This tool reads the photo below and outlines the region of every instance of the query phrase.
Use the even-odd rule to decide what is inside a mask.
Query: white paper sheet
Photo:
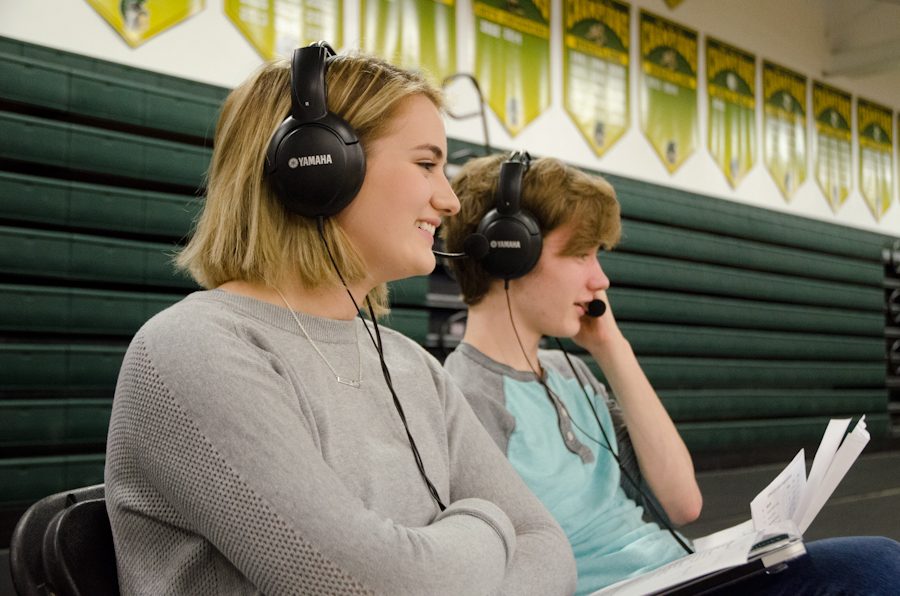
[[[724,569],[746,563],[751,546],[768,537],[784,533],[792,537],[801,537],[869,441],[864,415],[850,433],[844,436],[850,419],[831,420],[821,441],[807,481],[803,449],[799,452],[783,471],[750,502],[751,520],[695,540],[693,544],[696,552],[643,575],[622,581],[594,593],[590,596],[623,596],[647,594]]]
[[[854,428],[844,439],[834,456],[818,485],[807,487],[811,495],[805,511],[801,511],[795,519],[801,533],[806,531],[819,512],[858,457],[863,449],[870,440],[870,436],[866,429],[865,416],[862,416]]]
[[[816,490],[824,477],[845,434],[851,419],[834,419],[830,420],[818,447],[807,480],[807,488],[801,501],[796,520],[798,523],[808,509]]]
[[[750,534],[754,534],[755,532],[752,518],[745,522],[693,540],[692,544],[695,551],[699,552],[712,549]]]
[[[752,520],[756,530],[763,530],[793,520],[806,486],[806,480],[804,450],[801,449],[787,467],[763,490],[750,503]]]

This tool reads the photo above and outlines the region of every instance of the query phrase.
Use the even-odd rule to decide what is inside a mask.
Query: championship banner
[[[342,2],[338,0],[225,0],[224,12],[227,16],[263,58],[290,57],[294,49],[324,39],[336,50],[342,45],[342,21],[343,17]]]
[[[177,24],[204,9],[206,0],[87,0],[88,4],[105,19],[130,47],[137,47],[153,36]]]
[[[835,213],[846,201],[851,185],[851,164],[852,160],[851,147],[852,136],[851,125],[851,95],[819,82],[813,81],[813,112],[815,120],[815,161],[816,179],[829,204]]]
[[[893,177],[893,163],[892,110],[857,97],[857,124],[859,148],[859,188],[876,221],[880,220],[890,207],[892,195]]]
[[[617,0],[563,0],[564,39],[563,72],[565,109],[597,155],[601,156],[626,132],[630,121],[629,84],[630,6]]]
[[[361,0],[361,47],[368,52],[376,54],[404,67],[426,70],[439,81],[456,72],[456,37],[455,0]]]
[[[708,97],[708,144],[711,155],[722,171],[733,189],[738,184],[754,165],[756,150],[756,97],[755,93],[756,77],[756,60],[755,56],[707,36],[706,43],[707,89]]]
[[[763,61],[764,132],[765,138],[764,160],[767,168],[786,201],[790,201],[797,189],[805,182],[807,175],[807,77],[770,62]]]
[[[698,117],[697,94],[698,36],[697,32],[642,10],[640,14],[640,32],[642,65],[641,100],[641,118],[642,130],[670,173],[674,172],[696,149],[698,144],[697,121]]]
[[[550,51],[549,42],[550,0],[476,0],[473,4],[475,27],[475,74],[489,105],[511,135],[515,135],[550,106]]]

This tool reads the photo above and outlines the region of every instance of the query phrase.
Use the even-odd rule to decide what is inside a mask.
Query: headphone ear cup
[[[366,167],[363,149],[349,125],[341,119],[330,113],[325,117],[310,123],[302,123],[291,117],[287,118],[272,137],[267,155],[266,164],[267,175],[274,191],[284,206],[289,212],[308,217],[333,216],[349,204],[359,191],[364,180]],[[348,144],[347,138],[353,139]]]
[[[539,260],[542,249],[542,237],[539,226],[534,218],[526,212],[518,211],[511,215],[502,215],[496,209],[489,212],[480,222],[475,234],[484,237],[487,247],[487,253],[479,262],[486,272],[494,277],[507,280],[522,277],[532,270]]]

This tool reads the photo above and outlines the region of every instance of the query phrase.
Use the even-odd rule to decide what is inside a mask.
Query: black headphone
[[[326,42],[321,41],[307,47],[296,49],[293,53],[291,67],[291,111],[272,136],[266,154],[265,173],[277,197],[289,212],[308,217],[326,217],[336,214],[349,204],[359,191],[364,179],[366,168],[365,155],[355,130],[341,117],[327,110],[325,74],[328,60],[337,54]]]
[[[530,166],[531,158],[527,152],[516,151],[501,164],[495,207],[480,220],[475,232],[467,237],[464,242],[465,254],[474,256],[486,272],[494,277],[508,280],[521,277],[531,271],[538,261],[542,250],[542,236],[539,224],[531,214],[520,208],[524,175]]]

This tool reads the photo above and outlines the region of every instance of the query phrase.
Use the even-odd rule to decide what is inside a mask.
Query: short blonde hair
[[[593,176],[553,158],[541,158],[533,161],[523,178],[521,208],[529,212],[536,220],[544,236],[560,226],[575,222],[574,231],[562,254],[577,255],[596,245],[609,250],[617,243],[621,235],[620,208],[613,188],[603,177]],[[486,213],[495,207],[495,196],[502,162],[507,159],[507,155],[495,155],[471,160],[465,164],[453,179],[452,186],[460,201],[461,209],[459,215],[447,219],[441,228],[447,251],[462,252],[465,239],[476,230],[479,223]],[[466,304],[473,305],[481,301],[488,292],[493,279],[478,263],[467,259],[451,261],[450,266],[459,283]]]
[[[176,258],[177,266],[189,272],[202,287],[212,288],[232,280],[259,282],[278,287],[290,275],[296,275],[305,288],[313,288],[325,285],[339,285],[340,281],[318,234],[316,220],[290,213],[280,203],[264,175],[264,160],[271,135],[291,110],[290,62],[281,60],[267,63],[229,94],[223,105],[216,129],[214,150],[207,178],[207,192],[203,209],[196,223],[192,238]],[[424,95],[440,109],[444,106],[440,90],[418,73],[399,68],[379,58],[359,53],[337,56],[329,60],[326,75],[328,108],[354,126],[364,151],[375,140],[386,134],[402,101],[414,95]],[[338,267],[347,283],[363,279],[366,264],[334,219],[327,218],[324,227],[324,234]],[[379,310],[385,310],[387,298],[385,285],[381,285],[370,294]]]

